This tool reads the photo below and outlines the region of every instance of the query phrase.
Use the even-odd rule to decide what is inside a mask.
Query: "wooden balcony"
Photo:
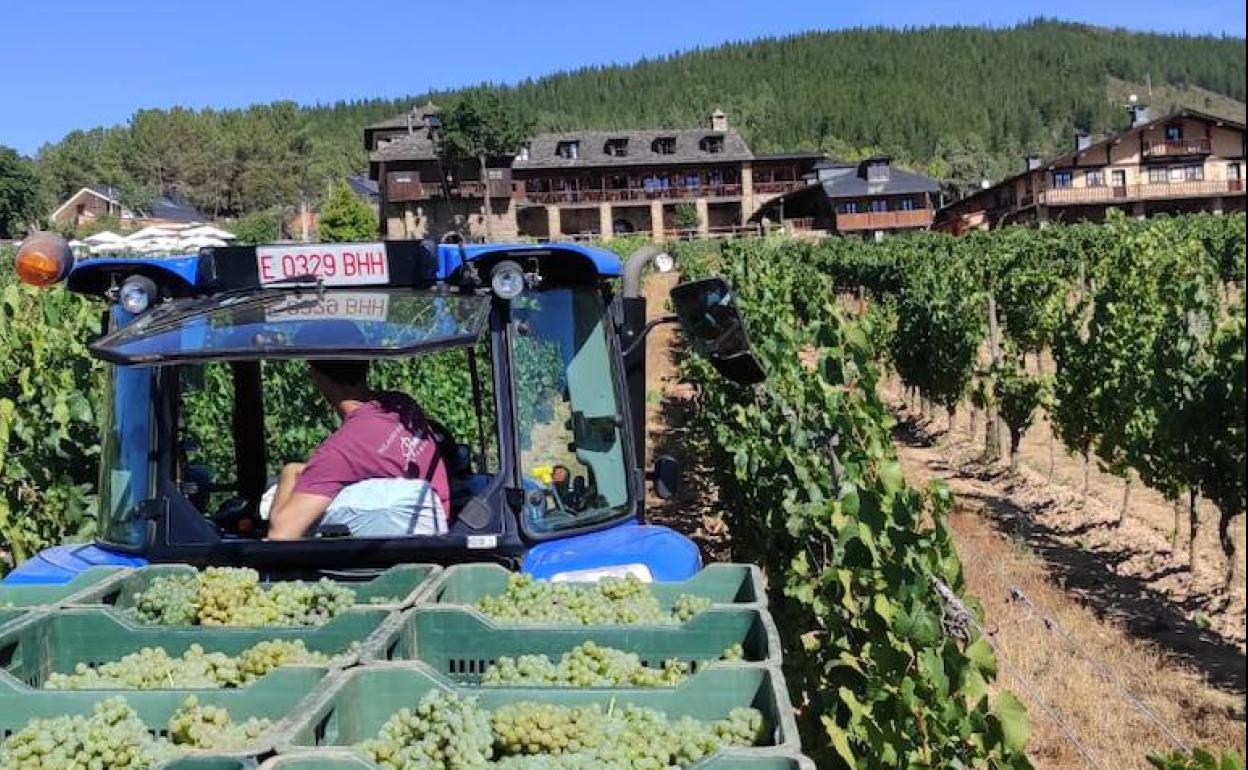
[[[1192,139],[1150,141],[1145,144],[1142,155],[1147,158],[1164,158],[1202,156],[1211,154],[1211,141],[1207,138],[1196,138]]]
[[[1135,201],[1215,197],[1222,195],[1244,195],[1243,181],[1238,180],[1208,180],[1202,181],[1139,184],[1116,187],[1106,186],[1060,188],[1041,191],[1037,201],[1042,205],[1052,206],[1108,204]]]
[[[591,189],[555,191],[520,191],[516,193],[524,203],[551,205],[588,204],[626,202],[643,202],[655,200],[678,200],[739,198],[741,194],[741,184],[719,184],[713,185],[681,186],[649,189],[643,188]]]
[[[928,208],[921,209],[880,212],[836,213],[836,229],[841,232],[919,228],[929,227],[933,220],[935,210]]]
[[[783,195],[809,186],[808,182],[800,180],[788,180],[784,181],[755,182],[752,189],[756,195]]]

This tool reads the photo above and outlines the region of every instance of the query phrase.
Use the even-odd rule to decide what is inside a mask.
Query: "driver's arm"
[[[272,540],[289,540],[304,538],[309,529],[324,513],[332,499],[315,493],[294,492],[280,505],[275,501],[270,517],[268,537]]]

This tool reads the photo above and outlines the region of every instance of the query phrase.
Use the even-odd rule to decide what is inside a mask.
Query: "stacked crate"
[[[355,606],[320,626],[223,627],[146,625],[135,622],[124,612],[156,577],[192,570],[184,565],[161,565],[132,570],[103,570],[69,586],[9,589],[26,593],[0,597],[0,741],[36,717],[89,713],[98,700],[121,694],[153,733],[163,733],[169,717],[190,693],[204,703],[223,706],[240,719],[256,716],[273,720],[272,728],[247,751],[228,753],[189,752],[161,770],[374,770],[376,766],[350,747],[374,736],[389,716],[437,689],[477,697],[486,710],[519,700],[616,708],[632,704],[657,710],[673,718],[722,719],[735,707],[750,706],[762,713],[767,728],[763,746],[719,752],[692,766],[698,770],[810,770],[814,766],[801,756],[797,731],[781,668],[780,644],[757,567],[716,563],[683,583],[657,583],[649,586],[667,610],[681,593],[709,598],[711,607],[678,624],[574,626],[499,623],[474,607],[482,597],[504,592],[510,572],[496,565],[470,564],[443,569],[427,565],[402,565],[365,580],[342,580],[357,593]],[[177,657],[195,643],[207,651],[234,655],[258,642],[272,639],[301,639],[309,650],[336,656],[331,665],[284,666],[240,688],[196,690],[44,690],[49,674],[71,672],[79,664],[101,664],[153,646]],[[482,685],[482,674],[501,656],[543,655],[556,659],[587,641],[638,655],[644,664],[657,667],[672,659],[688,664],[689,676],[680,685],[663,688],[583,688]],[[730,646],[742,650],[740,661],[718,660]]]

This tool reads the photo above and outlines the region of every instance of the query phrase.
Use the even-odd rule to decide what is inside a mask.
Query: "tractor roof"
[[[68,289],[100,297],[118,282],[134,274],[146,275],[172,297],[201,296],[227,291],[246,292],[289,281],[293,273],[315,273],[328,254],[338,274],[321,278],[326,286],[418,288],[444,281],[454,281],[470,263],[486,270],[493,264],[506,258],[527,265],[536,262],[548,283],[582,283],[618,277],[623,273],[620,257],[605,248],[573,243],[434,244],[426,241],[390,241],[361,244],[298,244],[204,248],[198,254],[153,258],[109,257],[84,259],[75,264],[67,280]]]

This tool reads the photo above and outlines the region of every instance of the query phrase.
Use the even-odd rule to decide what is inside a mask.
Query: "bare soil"
[[[1192,745],[1245,750],[1244,657],[1241,646],[1187,620],[1165,595],[1150,587],[1146,576],[1126,575],[1135,559],[1126,544],[1111,553],[1069,534],[1070,505],[1082,499],[1059,489],[1025,468],[1018,476],[977,461],[978,447],[928,433],[921,420],[894,402],[900,422],[896,434],[899,457],[913,485],[943,478],[958,501],[949,521],[966,574],[968,590],[985,608],[985,627],[1000,651],[1001,683],[1027,702],[1033,729],[1028,754],[1040,770],[1095,767],[1081,752],[1086,750],[1104,769],[1131,770],[1147,768],[1146,752]]]

